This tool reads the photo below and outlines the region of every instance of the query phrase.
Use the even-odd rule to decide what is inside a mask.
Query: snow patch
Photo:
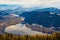
[[[25,24],[23,24],[19,23],[21,24],[12,25],[6,28],[5,31],[5,32],[15,34],[27,35],[25,34],[30,35],[34,35],[39,34],[43,34],[43,33],[36,31],[31,30],[31,29],[26,27]]]

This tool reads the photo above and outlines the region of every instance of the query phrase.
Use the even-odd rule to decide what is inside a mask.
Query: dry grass
[[[40,35],[32,36],[26,35],[22,36],[18,35],[10,34],[5,33],[7,34],[0,34],[0,40],[60,40],[60,33],[54,33],[50,35],[46,34],[48,35]]]

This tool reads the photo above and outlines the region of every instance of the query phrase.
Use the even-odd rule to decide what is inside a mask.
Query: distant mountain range
[[[60,9],[51,7],[50,8],[38,9],[36,10],[43,11],[47,11],[55,13],[60,13]]]
[[[10,5],[6,4],[2,4],[4,5],[0,4],[0,13],[5,15],[6,14],[19,14],[23,12],[25,10],[19,5],[12,5],[8,4]]]
[[[28,11],[29,12],[34,10],[35,11],[42,11],[40,12],[44,11],[47,11],[55,13],[60,13],[60,9],[58,8],[52,7],[44,8],[38,7],[28,8],[24,8],[20,5],[7,4],[0,4],[0,12],[13,13],[18,13],[19,15],[19,12],[24,12]]]
[[[0,5],[0,15],[1,17],[0,18],[5,15],[14,14],[18,14],[20,16],[26,17],[25,18],[24,24],[25,23],[33,24],[34,23],[43,25],[45,27],[49,27],[53,26],[56,27],[60,27],[60,9],[58,8],[53,7],[45,8],[38,8],[40,7],[36,8],[24,8],[19,5]],[[27,11],[26,12],[26,10],[27,10]]]

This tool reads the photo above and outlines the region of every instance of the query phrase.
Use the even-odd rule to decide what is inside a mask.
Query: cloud
[[[19,15],[15,14],[9,14],[14,17],[19,17]]]
[[[31,29],[26,27],[25,24],[15,24],[17,25],[12,25],[8,27],[6,27],[5,32],[15,34],[27,35],[25,34],[30,35],[34,35],[39,34],[43,34],[43,33],[36,31],[31,30]]]
[[[55,6],[57,7],[60,7],[59,5],[60,5],[60,0],[0,0],[0,4],[18,4],[21,5],[22,7],[24,7],[24,8],[35,7],[35,6],[45,6],[45,7],[50,7],[51,6],[51,7],[55,7]],[[57,6],[56,6],[57,5]]]
[[[10,5],[6,4],[7,5],[3,4],[0,4],[0,10],[13,10],[17,8],[19,6],[15,5],[11,5],[13,4]]]
[[[59,15],[60,17],[60,14],[56,14]]]

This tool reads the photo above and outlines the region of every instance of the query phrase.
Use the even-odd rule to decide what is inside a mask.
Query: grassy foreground
[[[25,35],[24,36],[11,34],[5,33],[7,34],[0,34],[0,40],[60,40],[60,33],[54,33],[50,35],[46,34],[48,35],[37,35],[35,36],[31,35],[33,36]]]

